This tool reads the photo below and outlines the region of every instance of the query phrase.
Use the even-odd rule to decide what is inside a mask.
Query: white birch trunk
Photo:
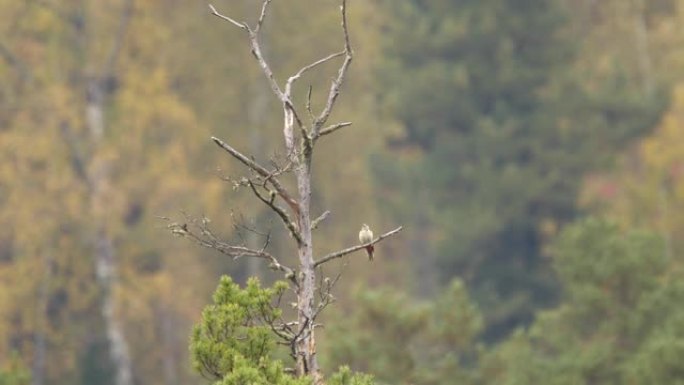
[[[105,130],[104,111],[104,105],[105,93],[100,79],[94,79],[89,82],[86,105],[86,124],[90,134],[93,153],[93,162],[89,175],[91,212],[93,216],[95,232],[94,247],[94,262],[97,282],[101,290],[101,311],[105,326],[110,358],[114,366],[116,374],[115,385],[132,385],[133,381],[131,360],[128,345],[125,339],[122,327],[116,315],[116,303],[113,290],[117,282],[115,263],[115,252],[112,240],[108,233],[104,215],[108,209],[106,195],[109,182],[107,163],[98,158],[97,153],[102,143]]]

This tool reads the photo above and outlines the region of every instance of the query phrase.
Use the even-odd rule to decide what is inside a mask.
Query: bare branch
[[[265,19],[267,11],[267,9],[269,5],[272,0],[264,0],[259,18],[257,24],[254,31],[258,33]]]
[[[273,91],[281,101],[285,102],[286,100],[283,93],[280,88],[270,67],[264,58],[263,53],[262,55],[260,44],[258,40],[258,34],[247,27],[249,34],[252,52],[253,55],[257,60],[262,70],[266,76]]]
[[[353,56],[353,53],[350,42],[346,14],[346,0],[342,0],[341,8],[342,27],[344,38],[344,61],[338,71],[338,75],[331,85],[328,96],[326,105],[323,110],[314,123],[312,135],[314,139],[319,136],[319,129],[328,119],[339,95],[340,89],[352,60]]]
[[[319,139],[318,138],[326,135],[331,134],[340,129],[352,125],[352,123],[350,122],[341,122],[343,123],[339,123],[329,126],[328,126],[320,130],[319,134],[317,135],[315,139]]]
[[[226,151],[245,165],[256,172],[258,174],[264,177],[268,177],[271,173],[264,167],[260,165],[253,160],[242,154],[238,151],[234,149],[226,143],[219,139],[215,137],[210,137],[215,143]]]
[[[220,147],[226,151],[242,163],[254,171],[268,182],[272,184],[280,197],[297,213],[299,210],[298,204],[281,184],[275,176],[279,171],[271,172],[251,159],[242,154],[221,140],[215,137],[210,138]]]
[[[313,230],[317,228],[319,224],[323,221],[329,216],[331,212],[328,210],[327,210],[311,222],[311,229]]]
[[[312,90],[312,86],[310,85],[308,89],[307,95],[306,108],[307,111],[309,115],[310,120],[313,122],[315,119],[314,115],[312,111],[311,104]]]
[[[344,271],[348,264],[348,262],[346,262],[341,266],[339,271],[333,279],[330,279],[330,277],[321,278],[318,289],[319,295],[319,301],[313,316],[314,322],[320,313],[329,305],[335,302],[336,298],[333,296],[332,292],[337,283],[340,279]],[[324,272],[321,266],[321,277],[324,277]]]
[[[291,103],[292,88],[294,84],[306,71],[310,70],[335,58],[344,55],[344,50],[327,56],[301,68],[296,74],[290,77],[286,83],[284,96],[287,100],[285,103],[286,115],[291,114],[297,121],[305,148],[310,150],[313,144],[312,141],[312,137],[306,130],[298,115],[292,101]],[[285,132],[288,147],[291,147],[291,133]],[[310,98],[307,102],[307,110],[311,113]],[[286,121],[285,127],[288,128],[288,123],[291,125],[291,122]]]
[[[336,298],[333,296],[332,292],[336,284],[342,276],[342,269],[332,280],[328,277],[322,280],[322,281],[319,285],[319,294],[320,298],[317,306],[312,317],[313,320],[316,320],[319,314],[329,305],[335,302]]]
[[[295,81],[299,79],[305,72],[314,68],[319,65],[323,64],[333,59],[344,55],[346,51],[342,51],[335,53],[331,54],[308,65],[302,68],[294,75],[289,78],[287,82],[285,92],[287,96],[291,96],[292,87]]]
[[[352,55],[352,50],[349,37],[347,20],[346,15],[346,0],[342,0],[342,3],[340,8],[342,20],[342,26],[344,34],[345,44],[345,51],[348,55]]]
[[[292,132],[292,125],[291,118],[294,118],[298,125],[302,139],[304,142],[305,150],[308,151],[313,147],[312,139],[303,123],[299,117],[297,112],[292,102],[288,99],[284,104],[284,109],[286,118],[285,131],[286,144],[291,155],[291,159],[296,157],[295,149],[292,145],[293,141]]]
[[[266,77],[273,92],[283,104],[284,114],[284,134],[287,151],[293,158],[295,149],[293,128],[295,120],[298,125],[305,141],[306,149],[310,148],[312,144],[311,139],[306,130],[291,100],[291,96],[290,91],[292,83],[288,81],[285,92],[282,91],[271,69],[262,52],[259,40],[259,33],[266,16],[268,7],[272,0],[264,0],[260,16],[254,29],[250,28],[248,24],[243,22],[239,22],[218,12],[213,5],[209,5],[212,14],[217,16],[248,32],[249,39],[252,53]],[[299,72],[304,72],[307,69],[303,69]],[[297,77],[302,76],[300,73]]]
[[[270,208],[280,217],[282,221],[290,232],[290,233],[297,241],[298,245],[302,243],[301,235],[297,229],[296,225],[290,218],[285,211],[274,202],[276,194],[276,191],[270,191],[269,197],[268,199],[262,195],[252,181],[248,180],[247,182],[256,197],[260,200]]]
[[[235,20],[218,12],[215,7],[211,4],[209,4],[209,8],[210,8],[212,14],[222,19],[231,23],[236,26],[249,32],[250,30],[249,26],[246,23],[242,22],[242,23]]]
[[[167,227],[174,235],[187,238],[199,245],[208,248],[216,250],[235,259],[245,256],[263,259],[270,261],[269,267],[273,270],[284,272],[285,277],[298,286],[296,275],[293,269],[285,265],[281,264],[277,258],[264,250],[266,245],[261,249],[257,250],[241,245],[235,245],[221,241],[216,236],[208,227],[209,220],[203,217],[201,221],[193,220],[190,223],[199,230],[199,233],[195,231],[186,223],[170,223]]]
[[[317,267],[321,265],[334,259],[340,258],[346,255],[354,252],[360,250],[364,249],[368,246],[373,245],[379,242],[388,237],[395,235],[403,229],[403,226],[400,227],[381,235],[377,238],[371,242],[361,245],[350,247],[327,255],[323,257],[314,263],[314,267]]]

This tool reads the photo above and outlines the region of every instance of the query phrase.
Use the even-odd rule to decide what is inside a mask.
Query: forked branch
[[[344,55],[345,51],[335,53],[331,54],[319,60],[301,68],[297,73],[289,78],[286,84],[286,89],[285,93],[289,96],[291,95],[292,87],[295,82],[306,72],[314,68],[319,65],[321,65],[331,60]]]
[[[210,4],[209,7],[213,15],[214,15],[242,29],[248,33],[252,53],[257,60],[269,83],[273,91],[283,103],[286,99],[280,88],[270,67],[266,61],[261,51],[258,34],[262,24],[266,16],[269,3],[270,5],[271,0],[264,0],[261,13],[259,19],[255,28],[253,29],[245,22],[239,22],[229,17],[218,12],[214,6]]]
[[[250,180],[247,180],[247,183],[256,197],[265,204],[280,217],[282,221],[285,225],[293,237],[297,241],[298,245],[301,245],[302,241],[301,235],[298,230],[296,225],[290,218],[284,209],[283,209],[275,203],[276,191],[269,191],[269,198],[265,197],[258,189],[256,185]]]
[[[220,139],[214,137],[210,138],[220,147],[226,151],[232,156],[249,168],[265,179],[265,181],[271,183],[280,197],[292,208],[296,214],[299,210],[298,204],[296,201],[282,185],[275,175],[279,172],[278,171],[272,172],[262,166],[252,159],[242,154]]]
[[[267,12],[268,6],[271,4],[269,3],[273,0],[265,0],[262,5],[261,13],[260,14],[255,30],[258,33],[265,19]]]
[[[191,226],[186,223],[170,223],[167,227],[174,235],[187,238],[199,245],[208,248],[216,250],[235,259],[237,259],[244,256],[263,259],[270,262],[269,267],[273,270],[280,271],[284,273],[286,277],[296,285],[298,285],[297,279],[293,269],[283,264],[274,256],[265,250],[268,245],[268,240],[261,249],[255,249],[240,245],[231,244],[220,240],[208,227],[208,220],[203,217],[200,221],[196,220],[191,221]]]
[[[211,4],[208,5],[213,15],[214,15],[224,20],[229,22],[238,27],[245,30],[245,31],[249,32],[250,30],[249,26],[244,22],[239,22],[233,19],[218,12],[215,7]]]
[[[353,52],[351,47],[348,29],[346,13],[346,0],[342,0],[341,9],[342,27],[344,38],[344,60],[338,71],[337,77],[333,81],[330,88],[326,104],[323,110],[315,120],[313,126],[312,138],[315,140],[320,134],[320,129],[327,121],[332,111],[335,104],[348,69],[353,59]]]

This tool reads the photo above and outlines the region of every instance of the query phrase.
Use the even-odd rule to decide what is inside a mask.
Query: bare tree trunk
[[[314,329],[314,293],[316,286],[316,279],[314,267],[310,211],[311,183],[311,152],[305,152],[301,157],[296,173],[299,196],[299,216],[298,220],[301,239],[301,243],[299,247],[300,277],[300,289],[298,295],[298,320],[300,327],[299,333],[301,337],[296,341],[297,361],[297,367],[299,375],[312,374],[316,384],[322,380],[316,356],[316,347]]]
[[[105,325],[110,357],[114,365],[116,373],[115,385],[132,385],[132,366],[128,346],[116,314],[116,303],[113,290],[116,284],[115,253],[113,243],[106,226],[107,194],[109,179],[107,164],[103,159],[97,156],[98,150],[102,144],[105,128],[104,113],[105,93],[101,78],[89,80],[86,104],[86,124],[91,137],[91,143],[93,151],[93,165],[88,179],[90,186],[90,204],[94,222],[94,262],[96,273],[96,278],[101,290],[101,310]]]

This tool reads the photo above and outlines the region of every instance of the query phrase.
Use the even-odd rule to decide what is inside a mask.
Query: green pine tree
[[[314,382],[310,376],[295,378],[293,369],[286,369],[284,362],[276,358],[278,342],[284,343],[288,340],[278,338],[289,329],[281,318],[283,310],[279,307],[288,285],[282,281],[277,282],[270,288],[262,288],[257,278],[251,278],[243,290],[229,276],[223,276],[213,297],[213,304],[206,307],[202,314],[202,320],[193,329],[190,348],[193,366],[197,371],[217,385],[310,385]],[[330,377],[329,385],[373,385],[372,376],[352,373],[347,367],[343,367]]]
[[[547,238],[577,215],[577,193],[584,174],[606,163],[627,142],[653,125],[663,101],[644,97],[634,81],[617,70],[589,84],[576,67],[580,45],[569,23],[571,16],[561,1],[533,0],[498,0],[420,1],[387,2],[387,10],[396,17],[388,27],[386,53],[388,57],[381,68],[383,98],[403,127],[403,132],[388,139],[392,155],[378,155],[372,162],[385,209],[417,225],[412,259],[424,266],[434,261],[444,281],[461,276],[485,311],[488,341],[504,337],[513,327],[531,322],[536,307],[553,305],[558,289],[542,251]],[[434,246],[422,242],[426,238],[435,239]]]

